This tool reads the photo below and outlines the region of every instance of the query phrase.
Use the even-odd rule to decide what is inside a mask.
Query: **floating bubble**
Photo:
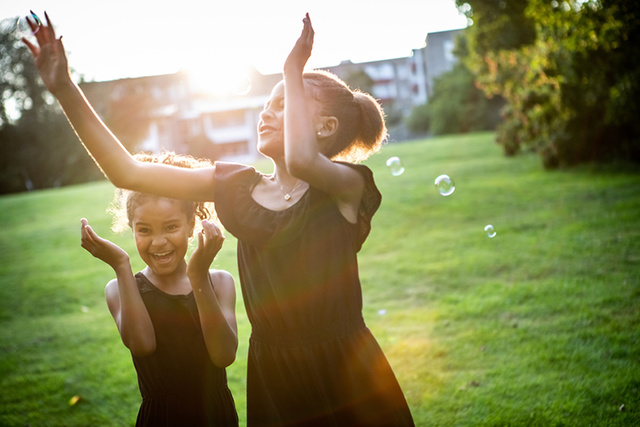
[[[492,238],[496,236],[496,232],[494,228],[491,224],[484,226],[484,230],[489,238]]]
[[[19,38],[25,37],[32,36],[36,34],[40,28],[42,24],[40,19],[34,12],[30,11],[29,15],[23,16],[19,18],[16,24]]]
[[[385,315],[386,313],[386,309],[381,309],[378,311],[378,315]]]
[[[405,169],[400,158],[396,157],[390,157],[386,162],[386,166],[390,169],[390,173],[394,176],[398,176],[403,174],[405,170]]]
[[[453,180],[447,175],[444,174],[437,177],[434,182],[436,188],[442,196],[448,196],[452,194],[455,190],[455,184]]]

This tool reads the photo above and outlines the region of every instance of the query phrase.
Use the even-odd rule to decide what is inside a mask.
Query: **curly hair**
[[[164,197],[118,188],[115,191],[113,200],[107,211],[113,216],[112,231],[118,233],[132,227],[133,212],[139,206],[149,199],[160,199]],[[205,159],[197,159],[191,156],[185,155],[180,155],[173,152],[166,151],[156,155],[144,153],[138,153],[133,156],[137,161],[153,163],[159,163],[171,165],[184,168],[193,169],[212,166],[211,162]],[[198,202],[181,200],[177,200],[182,206],[184,212],[188,219],[211,219],[213,216],[212,204],[208,202]]]
[[[303,73],[303,78],[311,96],[320,103],[320,114],[336,117],[340,125],[335,136],[323,150],[325,155],[330,158],[355,162],[363,161],[372,154],[380,150],[388,135],[383,110],[377,100],[367,93],[357,90],[353,90],[337,76],[327,71],[321,70],[314,70]]]

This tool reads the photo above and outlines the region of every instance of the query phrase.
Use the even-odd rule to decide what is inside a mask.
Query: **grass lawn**
[[[383,205],[374,218],[373,230],[359,257],[367,323],[380,342],[402,386],[418,426],[510,426],[640,425],[640,173],[625,167],[583,167],[567,171],[543,171],[538,156],[503,157],[490,132],[390,144],[368,161],[383,197]],[[113,276],[111,269],[79,248],[80,217],[87,217],[94,228],[129,251],[136,269],[142,268],[130,236],[109,234],[110,218],[105,211],[114,189],[107,181],[60,189],[0,197],[0,426],[133,426],[140,401],[134,367],[104,303],[104,286]],[[249,327],[238,287],[239,352],[237,361],[227,370],[242,426],[245,421],[245,373]],[[230,270],[237,279],[234,240],[230,235],[213,267]],[[443,198],[432,185],[439,174],[448,174],[456,183],[455,193]],[[384,162],[393,155],[401,158],[406,169],[401,176],[391,176]],[[490,239],[483,228],[490,223],[498,234]],[[74,395],[81,398],[76,404],[69,404]]]

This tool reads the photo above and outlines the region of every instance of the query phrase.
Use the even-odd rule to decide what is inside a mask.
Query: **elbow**
[[[107,176],[107,177],[115,187],[123,189],[130,189],[131,187],[129,180],[126,179],[126,176]]]
[[[235,353],[231,355],[230,355],[222,360],[221,360],[219,365],[218,366],[225,368],[229,366],[234,362],[236,358],[236,354]]]
[[[155,342],[143,340],[128,340],[123,337],[122,341],[124,345],[128,348],[133,355],[137,357],[144,357],[149,356],[155,352],[156,348]]]
[[[229,342],[228,345],[217,345],[215,349],[212,352],[210,348],[209,351],[210,358],[213,364],[221,368],[225,368],[231,365],[236,359],[238,343],[237,337],[234,337],[233,341]]]
[[[314,161],[313,157],[309,156],[294,156],[296,157],[291,157],[286,161],[287,170],[291,175],[304,181],[308,181],[308,176],[312,168]]]
[[[291,175],[302,179],[301,175],[302,173],[303,176],[305,167],[304,168],[304,163],[299,160],[293,160],[287,162],[287,170]]]
[[[236,352],[234,348],[234,351],[229,351],[218,354],[211,358],[213,364],[220,368],[225,368],[231,365],[235,361],[236,357]]]
[[[126,189],[135,189],[136,174],[139,169],[139,163],[133,158],[129,157],[108,168],[103,168],[103,172],[115,187]]]
[[[127,171],[132,171],[132,167],[119,169],[115,171],[106,177],[112,182],[115,187],[125,189],[132,189],[134,182],[133,175]]]

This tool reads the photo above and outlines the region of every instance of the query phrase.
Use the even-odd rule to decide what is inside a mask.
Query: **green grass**
[[[640,423],[640,173],[624,168],[587,166],[567,171],[544,172],[536,155],[504,159],[489,132],[391,144],[368,161],[383,196],[383,204],[373,221],[373,230],[359,257],[365,304],[365,318],[384,349],[405,392],[418,426],[515,426],[632,425]],[[87,216],[94,228],[136,254],[130,235],[109,235],[110,217],[104,212],[113,192],[110,184],[104,182],[0,198],[0,390],[0,426],[133,426],[139,402],[135,371],[105,306],[103,288],[113,273],[79,247],[79,218]],[[244,426],[246,354],[249,326],[238,289],[239,359],[228,369],[229,381]],[[237,277],[234,239],[229,237],[214,266],[230,270]],[[456,181],[456,191],[449,197],[440,196],[433,187],[433,179],[444,172]],[[384,164],[391,155],[402,158],[407,171],[393,178]],[[491,239],[483,231],[485,225],[493,224],[498,235]],[[83,396],[77,405],[69,405],[70,397]],[[134,269],[142,267],[136,255]]]

